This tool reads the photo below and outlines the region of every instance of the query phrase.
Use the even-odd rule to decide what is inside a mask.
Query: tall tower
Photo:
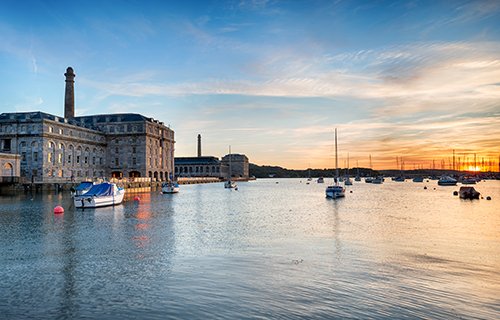
[[[65,102],[64,117],[67,118],[72,118],[75,116],[74,97],[74,81],[75,75],[73,69],[70,67],[68,67],[65,74],[64,74],[66,78],[65,83],[66,81],[65,92]]]
[[[200,157],[202,156],[201,147],[201,134],[198,134],[198,138],[197,151],[197,156]]]

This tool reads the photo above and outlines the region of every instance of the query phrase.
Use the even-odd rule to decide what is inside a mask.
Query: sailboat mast
[[[231,154],[231,146],[229,146],[229,180],[231,180],[232,173],[231,160],[232,160],[231,157],[232,159]]]
[[[337,147],[337,128],[335,128],[335,159],[336,173],[336,177],[338,177],[339,176],[338,165]]]

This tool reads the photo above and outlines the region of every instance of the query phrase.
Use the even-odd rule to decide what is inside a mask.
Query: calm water
[[[463,201],[451,194],[459,187],[438,187],[435,181],[421,183],[389,181],[381,185],[354,183],[345,199],[329,200],[324,197],[325,184],[306,184],[304,179],[262,180],[239,184],[239,191],[224,189],[222,184],[186,185],[176,195],[140,194],[141,202],[134,202],[131,194],[121,206],[80,210],[71,207],[69,194],[0,195],[0,319],[61,319],[88,318],[111,319],[159,319],[172,318],[195,319],[283,319],[306,318],[310,319],[355,318],[498,319],[500,314],[500,181],[483,181],[475,187],[485,196],[490,195],[494,200]],[[53,207],[61,203],[67,209],[63,215],[53,215]]]

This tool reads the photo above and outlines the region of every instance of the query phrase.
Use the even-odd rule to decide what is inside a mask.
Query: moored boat
[[[457,180],[449,176],[442,176],[438,181],[438,185],[443,186],[454,186],[457,184]]]
[[[336,176],[334,179],[334,184],[327,187],[325,191],[326,197],[336,199],[336,198],[345,197],[345,188],[339,184],[339,174],[338,165],[337,144],[337,129],[335,129],[335,150],[336,172]]]
[[[174,193],[178,193],[180,190],[179,184],[176,182],[171,181],[167,181],[162,184],[162,193],[170,194]]]
[[[317,179],[317,183],[324,183],[324,178],[322,177],[320,177]]]
[[[116,184],[104,182],[100,184],[96,184],[91,187],[89,191],[88,191],[82,195],[74,197],[74,204],[76,208],[93,208],[114,205],[120,204],[123,200],[125,192],[123,188],[118,187]]]
[[[459,190],[459,197],[463,199],[471,199],[469,200],[475,199],[479,199],[480,193],[472,187],[466,186],[462,186]]]
[[[423,182],[423,177],[415,177],[414,179],[413,177],[413,182]]]

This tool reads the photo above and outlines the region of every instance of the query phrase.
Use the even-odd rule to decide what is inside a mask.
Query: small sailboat
[[[347,160],[347,169],[344,185],[351,185],[353,184],[351,178],[350,180],[349,171],[349,155],[348,153]]]
[[[326,197],[336,199],[336,198],[345,197],[345,188],[339,184],[339,175],[338,164],[337,143],[337,129],[335,129],[335,154],[336,172],[336,176],[334,179],[334,184],[327,187],[325,191],[326,195]]]
[[[358,182],[362,180],[361,179],[359,171],[359,163],[357,159],[357,172],[356,176],[354,180]]]
[[[116,184],[112,183],[105,182],[100,184],[96,184],[91,187],[89,191],[88,191],[82,195],[74,197],[74,204],[76,208],[93,208],[114,205],[120,204],[123,200],[125,192],[123,188],[118,187]]]
[[[227,181],[225,181],[224,186],[226,188],[232,189],[233,188],[237,188],[237,183],[231,180],[232,174],[232,169],[231,162],[232,158],[231,151],[231,146],[229,146],[229,176]]]

